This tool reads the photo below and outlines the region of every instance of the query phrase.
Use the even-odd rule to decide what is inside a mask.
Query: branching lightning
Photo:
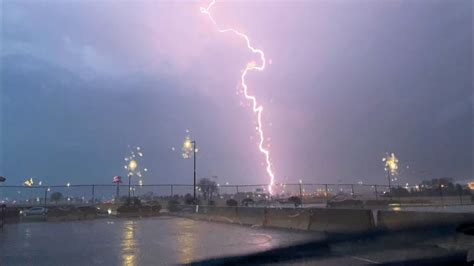
[[[262,124],[262,114],[264,109],[262,105],[259,105],[255,96],[249,94],[248,89],[246,82],[246,77],[249,72],[255,70],[260,71],[264,70],[266,62],[264,53],[262,50],[255,48],[250,44],[250,40],[247,35],[236,30],[232,28],[220,28],[216,21],[212,16],[210,10],[212,8],[216,1],[212,0],[207,8],[201,7],[200,9],[201,13],[206,14],[214,25],[220,33],[226,33],[230,32],[240,37],[246,41],[247,47],[252,53],[257,54],[260,58],[261,63],[259,65],[254,61],[248,62],[242,72],[240,85],[243,89],[244,95],[246,100],[250,101],[252,105],[253,111],[256,115],[257,119],[257,129],[260,141],[258,146],[261,153],[264,154],[266,163],[266,171],[270,178],[270,181],[268,186],[268,190],[271,195],[272,192],[272,187],[274,183],[274,174],[272,168],[272,164],[270,158],[270,154],[269,150],[264,147],[264,132]]]

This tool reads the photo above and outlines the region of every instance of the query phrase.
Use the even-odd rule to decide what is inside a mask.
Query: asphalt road
[[[101,219],[84,221],[51,223],[47,222],[12,224],[7,225],[0,234],[0,265],[166,265],[187,263],[208,258],[252,253],[311,240],[324,238],[324,234],[250,227],[193,220],[183,218],[161,217],[157,218],[131,219]],[[317,265],[364,265],[395,260],[438,255],[446,252],[436,247],[405,247],[401,249],[374,251],[346,254],[347,247],[342,246],[333,248],[341,256],[317,260]],[[315,265],[316,260],[305,260],[295,264]]]

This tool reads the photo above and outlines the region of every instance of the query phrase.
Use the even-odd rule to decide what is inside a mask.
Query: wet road
[[[319,233],[301,232],[261,228],[256,228],[170,217],[158,217],[139,219],[102,219],[72,222],[48,222],[9,224],[0,233],[0,265],[146,265],[167,265],[180,264],[208,258],[251,253],[282,246],[286,246],[307,240],[322,239],[323,235]],[[317,261],[317,265],[364,265],[397,259],[431,256],[442,253],[439,248],[421,248],[407,247],[403,249],[379,251],[372,250],[370,254],[357,256],[344,255],[345,251],[339,252],[340,257],[326,258]],[[316,261],[303,261],[307,265],[314,265]],[[358,246],[351,243],[350,247]]]
[[[7,225],[0,234],[0,265],[166,265],[190,262],[199,259],[235,254],[245,254],[314,238],[319,236],[304,233],[238,226],[225,224],[204,222],[181,218],[159,217],[161,218],[129,219],[103,219],[84,221],[49,223],[45,222],[37,223],[24,223]]]

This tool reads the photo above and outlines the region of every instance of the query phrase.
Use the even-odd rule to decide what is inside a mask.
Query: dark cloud
[[[199,12],[199,5],[194,3],[152,2],[102,2],[12,1],[3,3],[1,64],[2,150],[1,173],[21,180],[27,176],[41,177],[54,184],[68,177],[75,183],[108,183],[113,175],[122,174],[122,160],[128,145],[139,145],[144,148],[150,175],[144,179],[149,183],[189,183],[191,164],[180,158],[179,147],[188,127],[199,142],[199,175],[215,175],[233,183],[265,183],[267,179],[256,147],[255,124],[250,110],[239,105],[243,98],[235,93],[241,68],[251,57],[241,41],[231,35],[219,34]],[[218,3],[215,10],[218,21],[225,25],[232,25],[250,34],[256,46],[261,47],[272,62],[264,72],[249,75],[251,89],[265,106],[264,118],[278,181],[339,182],[384,182],[381,158],[386,152],[395,152],[403,165],[410,165],[410,172],[403,175],[403,182],[412,182],[426,177],[418,173],[429,171],[435,176],[451,176],[458,180],[472,177],[472,9],[470,1],[368,1],[355,3],[351,1],[283,2],[266,2]]]

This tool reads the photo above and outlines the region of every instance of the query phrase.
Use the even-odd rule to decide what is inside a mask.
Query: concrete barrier
[[[198,215],[204,215],[209,221],[222,222],[231,223],[235,223],[237,219],[237,212],[236,207],[224,207],[204,206],[199,206],[198,211]]]
[[[311,215],[310,210],[306,209],[301,209],[279,208],[270,208],[266,210],[265,217],[265,222],[264,226],[268,227],[285,228],[289,229],[308,230],[310,222]]]
[[[263,226],[265,223],[265,214],[266,210],[265,208],[243,207],[236,207],[237,214],[237,218],[236,220],[238,224],[244,225],[259,226]]]
[[[244,225],[304,230],[327,232],[358,232],[371,230],[375,228],[373,215],[371,210],[353,209],[304,209],[282,208],[232,207],[198,206],[198,213],[192,212],[188,213],[184,212],[180,212],[174,215],[196,219],[219,222],[234,223]]]
[[[399,229],[429,225],[451,226],[455,227],[463,223],[469,222],[474,223],[474,213],[454,213],[432,212],[399,211],[378,211],[377,216],[377,223],[379,227],[387,229]]]
[[[324,209],[311,209],[311,217],[309,226],[309,230],[313,231],[334,232],[338,233],[359,232],[369,231],[375,228],[374,219],[371,210],[355,209]]]

